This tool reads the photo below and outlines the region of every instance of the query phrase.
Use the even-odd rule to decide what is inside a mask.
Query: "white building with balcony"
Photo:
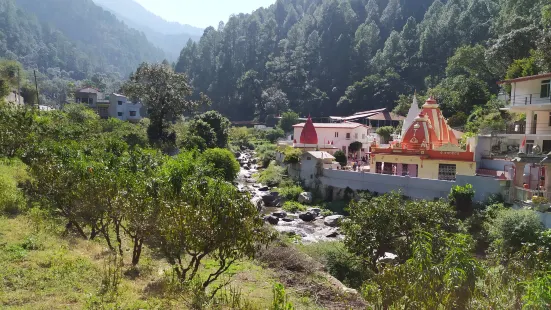
[[[524,77],[508,80],[500,81],[499,84],[504,85],[510,85],[511,89],[510,94],[504,95],[508,105],[503,109],[513,113],[522,113],[526,115],[525,122],[519,122],[512,124],[505,133],[501,134],[511,141],[517,141],[521,151],[523,151],[527,154],[533,154],[535,150],[544,153],[551,152],[551,82],[551,73]],[[523,146],[524,139],[526,141]]]

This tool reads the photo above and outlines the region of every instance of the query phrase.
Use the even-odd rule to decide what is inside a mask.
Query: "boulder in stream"
[[[312,203],[313,198],[312,193],[308,192],[304,192],[299,195],[298,200],[299,203],[307,204]]]
[[[331,227],[335,227],[340,225],[340,222],[344,216],[340,215],[331,215],[333,216],[329,216],[325,217],[324,222],[325,225]]]
[[[284,211],[277,211],[272,213],[272,216],[274,216],[278,218],[282,219],[287,217],[287,213]]]
[[[271,215],[269,216],[264,217],[264,220],[270,224],[273,225],[277,225],[279,222],[279,218]]]
[[[317,214],[309,211],[302,213],[299,214],[299,218],[304,221],[306,222],[310,222],[315,220],[317,216]]]

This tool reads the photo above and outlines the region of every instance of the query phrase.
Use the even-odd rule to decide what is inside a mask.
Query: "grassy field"
[[[37,206],[29,209],[22,191],[16,186],[28,178],[23,164],[17,161],[0,161],[0,309],[194,309],[198,295],[181,286],[174,278],[169,264],[145,246],[139,265],[139,274],[131,266],[130,261],[126,261],[121,265],[107,247],[103,239],[86,240],[65,230],[65,222],[46,215]],[[237,262],[213,285],[229,282],[208,305],[205,309],[273,309],[274,287],[277,283],[283,283],[288,300],[298,309],[363,309],[363,302],[355,295],[344,294],[342,284],[326,274],[320,261],[310,258],[300,246],[292,245],[288,242],[278,241],[265,248],[256,259]],[[214,261],[205,259],[199,274],[204,278],[216,267]],[[131,249],[123,248],[128,254],[124,258],[130,260]]]
[[[188,309],[189,296],[170,287],[170,268],[165,262],[153,258],[151,253],[144,253],[140,277],[122,276],[115,299],[102,292],[105,279],[113,276],[112,269],[113,264],[109,264],[109,253],[100,241],[89,241],[70,236],[63,236],[55,225],[34,220],[32,215],[21,215],[13,218],[0,217],[0,297],[0,309],[75,309],[98,308],[147,309]],[[237,292],[251,305],[252,309],[269,309],[272,301],[272,287],[279,279],[275,271],[269,268],[264,268],[252,261],[243,261],[232,266],[225,278],[231,276],[231,282],[226,289],[225,295],[231,295],[230,291]],[[308,297],[302,296],[292,287],[287,290],[291,300],[298,309],[318,309]],[[204,273],[213,267],[212,262],[206,261]]]

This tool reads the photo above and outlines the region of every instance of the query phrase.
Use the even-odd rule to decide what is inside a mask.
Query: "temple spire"
[[[318,138],[316,130],[311,118],[310,115],[309,115],[301,133],[299,142],[302,144],[318,144]]]
[[[404,136],[409,127],[410,127],[418,116],[421,111],[419,107],[417,98],[415,93],[413,97],[413,101],[411,105],[406,118],[403,123],[401,135]]]

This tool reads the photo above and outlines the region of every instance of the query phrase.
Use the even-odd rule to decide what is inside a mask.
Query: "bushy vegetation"
[[[276,153],[277,149],[276,145],[264,143],[257,146],[255,150],[256,151],[256,155],[262,165],[262,167],[268,167],[272,161],[276,160]]]
[[[239,172],[240,166],[235,157],[233,153],[226,149],[215,148],[205,150],[201,155],[202,163],[207,167],[212,167],[216,171],[220,173],[223,179],[230,182],[234,180]]]
[[[288,200],[291,200],[296,201],[301,193],[305,190],[298,184],[290,180],[285,180],[278,186],[277,190],[279,194],[279,196],[283,197]]]
[[[17,213],[24,209],[25,200],[37,205],[39,210],[46,216],[65,223],[66,233],[75,234],[85,240],[102,240],[108,250],[122,262],[127,262],[139,272],[142,255],[146,247],[165,258],[181,284],[200,281],[202,290],[208,292],[210,301],[221,287],[210,288],[236,261],[253,257],[257,247],[267,240],[268,234],[262,228],[262,221],[248,197],[231,184],[239,170],[239,166],[232,153],[225,149],[208,149],[201,153],[197,151],[182,151],[177,157],[170,157],[155,149],[147,148],[147,137],[140,143],[127,143],[128,126],[133,126],[130,131],[142,138],[146,136],[145,127],[109,120],[102,120],[92,111],[80,106],[69,106],[67,111],[42,112],[24,107],[20,108],[2,104],[0,108],[1,155],[10,159],[3,160],[0,166],[2,212]],[[205,274],[201,271],[207,258],[214,269]],[[26,177],[24,166],[19,159],[27,166],[29,178]],[[18,187],[23,187],[26,197]]]
[[[270,186],[276,186],[280,184],[283,180],[284,175],[286,171],[284,167],[279,166],[275,161],[272,161],[267,168],[261,171],[258,174],[257,180],[261,183]]]
[[[294,164],[299,163],[302,155],[302,151],[300,149],[291,147],[286,147],[283,151],[284,159],[284,163],[289,164]]]
[[[25,210],[26,204],[26,199],[19,187],[19,185],[28,179],[24,164],[23,164],[18,160],[14,160],[0,159],[0,215],[15,215]]]
[[[306,209],[308,208],[304,205],[298,202],[294,201],[287,201],[283,204],[282,209],[285,211],[292,213],[296,213],[300,212],[308,210]]]
[[[347,158],[345,153],[341,150],[337,150],[334,154],[333,156],[335,157],[336,162],[337,162],[342,166],[346,166],[347,162]]]

